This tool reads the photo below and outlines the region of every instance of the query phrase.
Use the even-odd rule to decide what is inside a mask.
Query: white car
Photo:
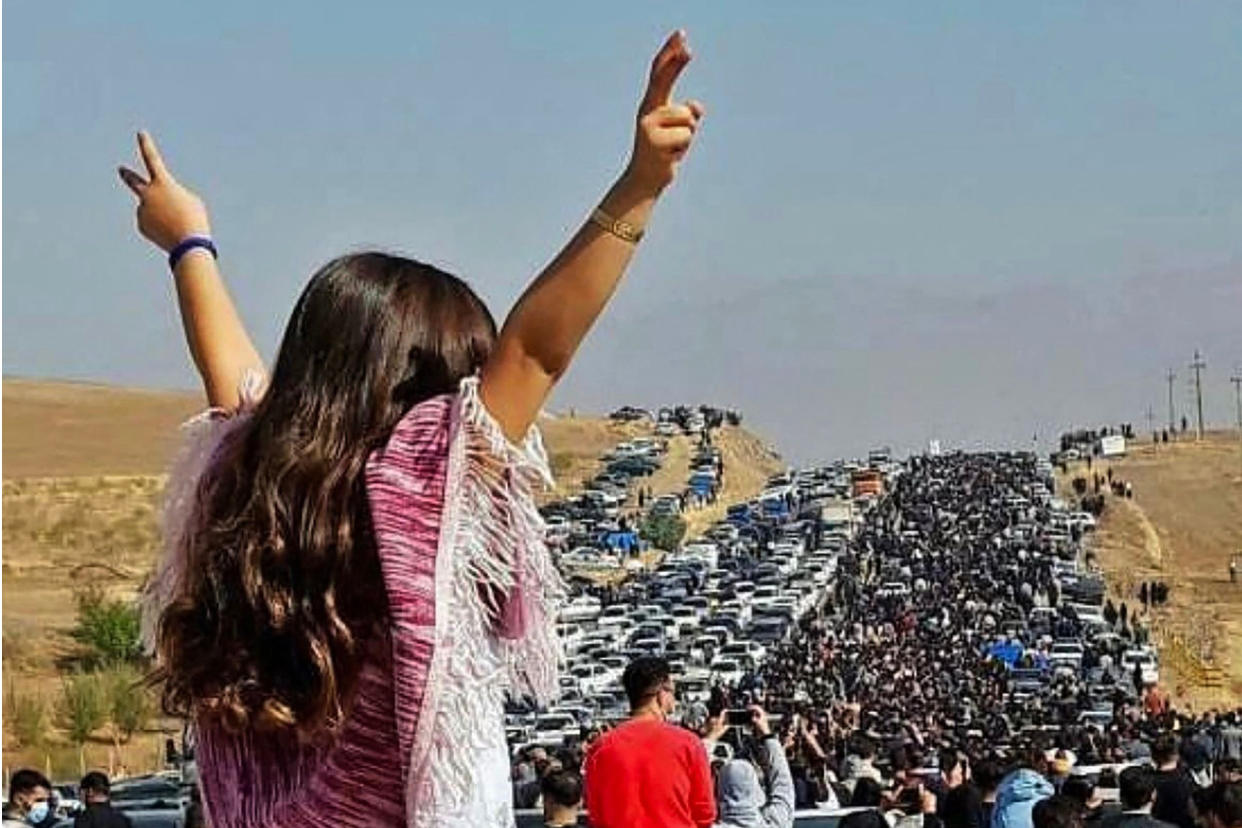
[[[583,492],[581,496],[582,501],[598,509],[608,518],[615,518],[619,515],[620,505],[620,499],[610,493],[597,489],[588,489]]]
[[[1083,645],[1077,642],[1055,642],[1049,652],[1049,662],[1054,665],[1066,664],[1077,667],[1082,664],[1084,652]]]
[[[563,695],[567,693],[581,693],[578,679],[572,675],[562,674],[559,678],[558,683],[559,691],[558,695]]]
[[[1072,609],[1080,622],[1086,625],[1097,628],[1107,628],[1108,625],[1105,619],[1101,608],[1095,605],[1067,602],[1066,601],[1064,605]]]
[[[756,588],[755,584],[749,581],[739,581],[733,585],[732,589],[738,600],[745,604],[749,604],[755,592]]]
[[[762,661],[766,654],[766,649],[763,644],[752,640],[738,640],[726,645],[721,649],[721,653],[740,651],[749,656],[758,663]],[[734,650],[730,648],[738,648],[738,650]]]
[[[1130,649],[1122,655],[1121,664],[1127,675],[1132,675],[1137,664],[1141,673],[1141,680],[1144,685],[1159,684],[1159,674],[1157,658],[1151,649]]]
[[[772,601],[770,605],[772,609],[789,609],[794,615],[796,621],[796,617],[801,611],[801,606],[798,599],[787,594],[779,597]]]
[[[567,713],[548,713],[536,717],[532,742],[536,744],[551,746],[559,746],[568,738],[577,738],[581,732],[581,728],[575,716]]]
[[[727,686],[732,686],[741,681],[745,672],[737,661],[731,659],[718,657],[714,659],[711,665],[711,676],[717,681]]]
[[[545,539],[550,543],[554,543],[563,541],[568,538],[572,531],[572,524],[567,518],[561,515],[555,515],[545,518]]]
[[[676,679],[676,686],[678,698],[686,702],[698,702],[707,703],[711,697],[711,684],[709,679],[704,677],[687,677]]]
[[[632,622],[629,616],[629,608],[620,604],[613,604],[603,609],[596,620],[596,626],[600,628],[617,627],[629,626]]]
[[[735,614],[740,624],[745,625],[750,622],[752,615],[752,609],[750,603],[745,603],[736,599],[722,602],[717,608],[716,614],[720,615]]]
[[[774,555],[791,557],[796,560],[801,555],[805,552],[805,542],[800,539],[785,539],[775,543],[772,550]]]
[[[578,679],[580,689],[582,693],[587,694],[597,693],[613,685],[617,677],[614,670],[600,663],[579,663],[569,669],[569,673]]]
[[[690,631],[695,630],[701,625],[701,615],[696,607],[680,605],[673,608],[671,615],[676,620],[678,625],[677,636],[680,637]]]
[[[699,540],[685,545],[681,551],[681,557],[688,559],[701,561],[712,569],[716,568],[719,562],[719,548],[717,544]]]
[[[568,622],[592,621],[599,618],[602,611],[602,606],[600,600],[593,596],[584,594],[576,597],[569,601],[560,611],[560,620]]]
[[[751,605],[757,607],[763,607],[770,606],[774,601],[782,596],[782,591],[777,586],[761,585],[756,588],[751,600]]]
[[[680,629],[680,622],[674,615],[664,612],[652,615],[647,622],[662,625],[665,632],[665,637],[670,639],[678,637]]]
[[[1070,519],[1072,523],[1079,526],[1086,531],[1095,531],[1097,524],[1095,517],[1087,512],[1075,512],[1070,515]]]
[[[557,624],[557,638],[562,644],[567,653],[573,653],[578,651],[581,647],[586,635],[580,624],[566,623],[562,622]]]
[[[624,656],[616,655],[604,656],[598,659],[599,663],[615,671],[618,679],[628,664],[628,660]]]

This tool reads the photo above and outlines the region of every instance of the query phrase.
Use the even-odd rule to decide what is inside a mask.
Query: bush
[[[154,703],[149,690],[143,683],[141,674],[131,667],[119,667],[110,672],[106,678],[109,714],[115,735],[122,737],[127,742],[131,739],[133,734],[146,726],[152,717],[154,710]]]
[[[668,515],[647,518],[640,531],[641,537],[656,547],[666,551],[672,551],[680,544],[685,535],[687,528],[685,523],[680,517]]]
[[[47,708],[43,698],[34,694],[18,693],[11,683],[7,693],[5,714],[9,721],[13,733],[22,747],[36,748],[43,745],[47,737]]]
[[[68,732],[71,740],[81,748],[94,732],[105,724],[108,715],[106,689],[99,675],[94,673],[80,673],[63,680],[62,702],[60,711],[63,725]]]
[[[78,617],[73,637],[91,650],[91,659],[95,664],[114,665],[139,661],[142,657],[140,612],[137,604],[108,598],[100,588],[91,586],[77,593],[76,597]]]

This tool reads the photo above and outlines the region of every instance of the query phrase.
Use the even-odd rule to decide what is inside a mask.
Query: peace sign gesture
[[[176,181],[168,170],[151,136],[146,131],[138,133],[138,146],[147,175],[146,178],[124,165],[117,170],[121,179],[138,198],[137,219],[139,232],[166,252],[188,237],[193,235],[210,236],[210,226],[206,208],[199,197]]]
[[[700,102],[692,100],[679,104],[672,101],[674,83],[692,57],[687,45],[685,32],[680,30],[671,35],[654,58],[646,91],[640,106],[634,146],[627,172],[631,179],[654,193],[659,193],[674,179],[677,165],[687,154],[705,110]]]

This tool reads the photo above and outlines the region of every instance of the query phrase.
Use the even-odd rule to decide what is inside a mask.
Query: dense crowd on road
[[[841,496],[851,468],[842,464],[785,475],[697,544],[713,545],[714,559],[692,595],[706,599],[695,631],[724,625],[728,660],[693,646],[701,636],[667,635],[645,652],[619,646],[628,659],[656,654],[671,665],[670,678],[683,688],[674,718],[703,738],[716,760],[716,794],[723,797],[721,770],[739,760],[753,761],[769,789],[753,788],[753,811],[771,803],[773,776],[763,745],[777,744],[790,781],[790,809],[875,807],[889,819],[913,818],[965,828],[1029,826],[1035,803],[1061,790],[1097,807],[1100,792],[1107,792],[1113,812],[1123,807],[1126,767],[1149,768],[1152,779],[1128,787],[1155,786],[1158,817],[1184,828],[1195,825],[1194,799],[1212,779],[1235,780],[1242,757],[1242,710],[1191,715],[1174,709],[1162,687],[1142,601],[1119,612],[1083,551],[1095,519],[1055,497],[1051,465],[1028,453],[981,453],[913,458],[904,465],[884,464],[887,494],[853,504],[862,518],[846,528],[822,520],[825,500]],[[534,746],[514,744],[520,806],[539,803],[540,779],[577,781],[595,740],[625,718],[625,710],[605,704],[606,687],[587,701],[580,737]],[[664,622],[659,580],[639,578],[624,589],[598,593],[614,609]],[[776,637],[757,643],[751,633],[772,608],[769,586],[798,605]],[[758,737],[746,709],[764,717],[766,738]],[[764,509],[776,491],[790,508]],[[1167,593],[1167,586],[1153,582],[1148,600]],[[567,695],[582,701],[572,683]]]

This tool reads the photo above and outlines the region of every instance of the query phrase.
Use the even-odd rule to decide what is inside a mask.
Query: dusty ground
[[[1238,554],[1242,569],[1242,449],[1236,431],[1208,435],[1202,443],[1191,440],[1156,447],[1140,444],[1130,455],[1111,464],[1114,475],[1133,483],[1133,500],[1111,497],[1093,544],[1115,597],[1134,609],[1140,583],[1160,579],[1171,586],[1168,604],[1152,613],[1152,629],[1160,650],[1163,683],[1181,704],[1196,709],[1242,704],[1242,583],[1231,585],[1228,575],[1229,554]],[[1071,469],[1069,477],[1087,473],[1081,464]],[[1105,474],[1109,464],[1096,464],[1092,470]]]
[[[101,585],[117,596],[133,596],[155,562],[159,543],[156,519],[166,468],[177,445],[177,425],[202,408],[203,400],[195,394],[142,391],[78,384],[5,379],[3,385],[3,689],[6,702],[14,692],[42,696],[54,721],[64,671],[71,669],[80,652],[68,634],[75,617],[74,593],[85,584]],[[548,498],[570,494],[599,469],[598,456],[622,440],[651,432],[650,425],[614,423],[602,418],[553,416],[540,422],[558,488]],[[756,494],[767,476],[783,468],[770,451],[745,430],[729,428],[717,433],[726,464],[725,496],[720,506],[687,516],[692,529],[702,529],[723,512],[723,502]],[[155,765],[165,733],[180,732],[177,721],[158,721],[115,756],[106,731],[86,746],[88,766],[138,771]],[[58,778],[76,778],[79,764],[77,752],[56,730],[48,749],[18,748],[6,723],[3,754],[5,770],[21,764],[38,766]],[[680,490],[687,480],[691,447],[686,438],[674,438],[664,467],[647,482],[657,494]]]

